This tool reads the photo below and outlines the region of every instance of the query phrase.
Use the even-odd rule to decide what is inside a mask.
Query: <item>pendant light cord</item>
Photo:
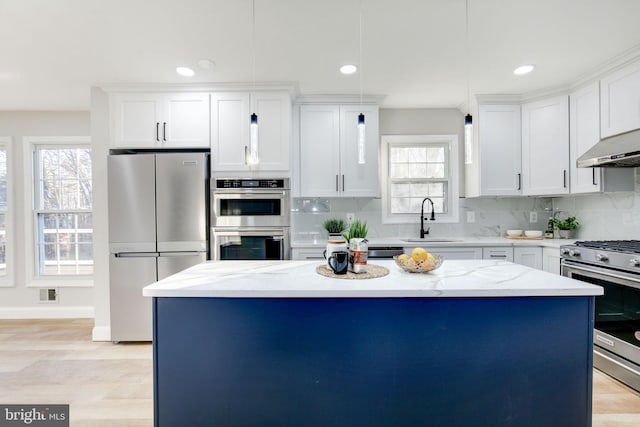
[[[360,105],[362,108],[362,75],[363,71],[362,58],[362,10],[363,0],[360,0],[359,11],[359,61],[360,71],[359,75],[360,97]]]
[[[467,111],[471,111],[470,100],[470,92],[469,61],[470,63],[469,56],[469,4],[468,6],[469,0],[465,0],[465,44],[466,72],[467,94]]]
[[[255,36],[255,0],[252,0],[252,56],[253,56],[252,60],[253,62],[252,69],[253,91],[255,95],[255,76],[256,54],[256,50],[255,45],[256,47]]]

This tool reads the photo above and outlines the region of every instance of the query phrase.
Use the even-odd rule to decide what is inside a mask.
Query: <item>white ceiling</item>
[[[469,0],[469,58],[465,57],[465,0],[363,0],[362,76],[364,93],[384,96],[384,107],[459,107],[467,102],[466,66],[468,62],[472,94],[514,94],[567,85],[620,54],[640,46],[640,0]],[[252,82],[251,0],[0,0],[0,110],[88,110],[90,86],[112,83]],[[358,62],[358,21],[360,0],[256,0],[256,81],[298,82],[300,94],[359,94],[359,75],[343,76],[337,72],[339,65]],[[517,77],[512,74],[514,67],[526,63],[536,63],[537,69],[530,75]],[[194,67],[198,73],[192,78],[179,77],[174,70],[178,64]],[[198,59],[212,59],[216,65],[211,71],[197,70]]]

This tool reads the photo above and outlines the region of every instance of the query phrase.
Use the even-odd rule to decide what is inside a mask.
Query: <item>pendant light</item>
[[[365,131],[365,115],[361,112],[358,116],[357,131],[358,129],[358,164],[366,164],[365,153],[366,134]],[[360,0],[359,15],[359,60],[360,72],[359,76],[360,96],[360,105],[362,109],[362,72],[363,68],[362,59],[362,4],[363,0]]]
[[[464,125],[465,131],[465,140],[464,144],[465,164],[473,164],[473,130],[472,117],[470,113],[466,113]],[[469,23],[468,0],[465,0],[465,16],[466,20],[465,25],[465,56],[467,60],[466,69],[467,91],[467,110],[471,110],[470,97],[469,68],[469,40],[468,31]]]
[[[251,165],[255,165],[259,163],[258,148],[258,117],[254,110],[250,116],[250,138],[249,155],[247,163]],[[253,56],[252,75],[253,84],[252,97],[253,99],[255,95],[255,53],[255,0],[252,0],[252,52]],[[255,107],[255,101],[252,107],[252,111]]]

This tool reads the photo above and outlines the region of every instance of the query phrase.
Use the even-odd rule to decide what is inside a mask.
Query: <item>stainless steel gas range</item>
[[[594,366],[640,392],[640,240],[628,240],[624,241],[578,241],[571,245],[561,245],[561,275],[598,285],[604,287],[604,296],[595,297]]]

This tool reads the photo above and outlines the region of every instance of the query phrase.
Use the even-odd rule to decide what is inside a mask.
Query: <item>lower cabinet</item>
[[[552,273],[556,274],[560,274],[560,260],[561,260],[559,248],[551,248],[546,247],[542,249],[543,259],[543,270]]]
[[[434,255],[441,255],[446,260],[458,260],[479,259],[483,259],[483,249],[480,247],[436,247],[432,248],[425,248]],[[410,255],[414,247],[404,247],[404,253]]]
[[[514,247],[513,249],[514,253],[513,262],[519,264],[538,269],[543,269],[543,248],[539,247]]]
[[[503,260],[511,262],[514,262],[514,251],[512,247],[486,247],[482,249],[483,259]]]
[[[293,248],[291,252],[292,254],[292,260],[319,260],[324,259],[323,253],[324,249],[320,248]]]

